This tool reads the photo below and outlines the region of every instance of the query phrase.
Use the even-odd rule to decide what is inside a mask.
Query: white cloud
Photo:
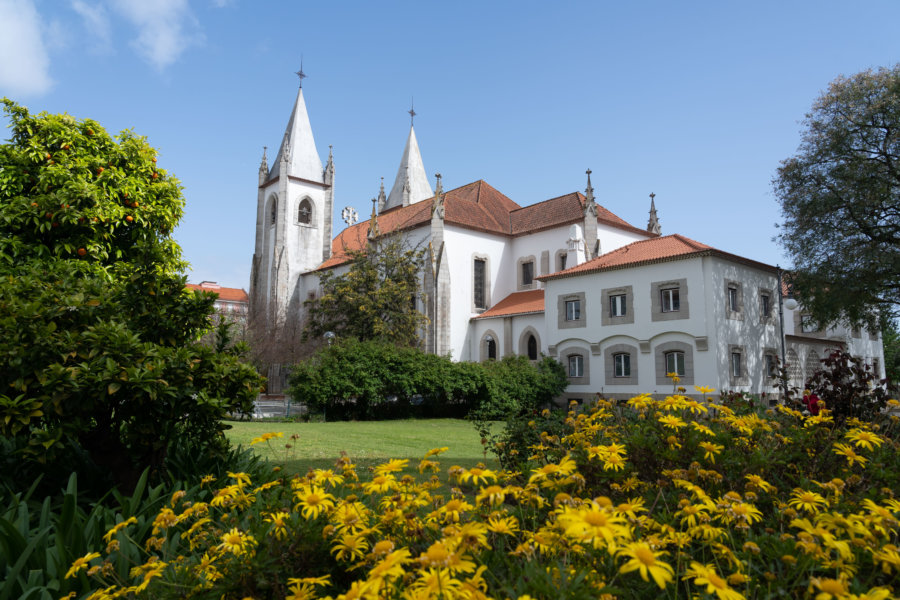
[[[202,42],[203,38],[196,20],[190,10],[187,0],[112,0],[112,5],[121,15],[138,28],[138,36],[132,43],[139,53],[157,69],[162,70],[177,60],[188,47]]]
[[[39,95],[48,91],[54,83],[49,74],[49,59],[42,30],[42,23],[32,0],[0,0],[0,96]]]
[[[95,51],[105,52],[109,50],[111,46],[111,33],[109,19],[105,8],[99,4],[91,4],[82,0],[71,0],[72,9],[82,18],[92,46]]]

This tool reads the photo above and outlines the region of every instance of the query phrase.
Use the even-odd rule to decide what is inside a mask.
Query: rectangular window
[[[771,378],[778,376],[778,372],[777,361],[775,356],[771,354],[765,354],[765,361],[766,377]]]
[[[482,259],[475,259],[473,265],[473,271],[474,279],[473,286],[474,304],[476,308],[481,309],[486,308],[485,280],[486,280],[486,261]]]
[[[818,327],[811,315],[801,315],[800,324],[801,332],[806,333],[812,333],[818,331]]]
[[[618,295],[610,296],[610,315],[613,317],[621,317],[627,315],[626,295]]]
[[[559,270],[565,270],[566,268],[567,258],[567,254],[560,254],[559,257]]]
[[[740,309],[738,299],[738,291],[736,287],[728,287],[728,307],[731,312],[739,312]]]
[[[530,261],[521,264],[522,274],[522,285],[525,286],[531,285],[533,283],[534,271],[534,262]]]
[[[614,354],[614,377],[631,377],[630,366],[630,355],[626,353]]]
[[[761,308],[760,306],[762,317],[769,317],[771,312],[770,297],[768,294],[763,294],[760,296]]]
[[[669,352],[665,354],[666,364],[666,373],[674,373],[679,376],[684,376],[685,372],[684,353],[679,351],[675,351],[673,352]]]
[[[583,356],[579,355],[571,355],[568,359],[568,377],[583,377]]]
[[[674,312],[678,311],[680,306],[679,297],[679,288],[668,288],[660,290],[662,312]]]
[[[742,357],[740,352],[731,352],[731,373],[733,377],[737,378],[742,376]]]
[[[579,298],[575,300],[568,300],[565,302],[566,310],[566,321],[576,321],[581,319],[581,302]]]

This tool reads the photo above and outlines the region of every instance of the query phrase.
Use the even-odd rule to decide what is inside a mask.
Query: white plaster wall
[[[290,281],[295,282],[301,273],[308,272],[322,263],[322,240],[324,219],[330,219],[332,215],[324,215],[325,207],[325,190],[320,186],[288,179],[287,198],[282,200],[285,204],[285,244],[288,254],[288,262],[290,270]],[[298,223],[298,210],[302,198],[309,198],[314,207],[310,226]]]
[[[518,260],[530,256],[535,256],[535,277],[558,271],[556,255],[559,250],[567,251],[570,225],[567,225],[513,238],[511,242],[511,255],[512,261],[509,267],[512,271],[512,287],[508,293],[516,291]],[[541,268],[541,256],[544,251],[548,251],[549,257],[549,270],[546,274]],[[536,287],[542,287],[541,282],[535,281]]]
[[[636,241],[649,239],[648,237],[640,234],[630,232],[602,223],[598,222],[597,231],[597,239],[600,240],[600,254],[606,253]]]

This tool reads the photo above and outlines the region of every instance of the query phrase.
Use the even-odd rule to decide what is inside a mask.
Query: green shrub
[[[853,417],[869,420],[884,410],[889,397],[887,391],[876,376],[872,367],[861,359],[843,351],[834,351],[821,361],[823,366],[814,373],[807,382],[808,389],[819,397],[836,419],[843,420]]]

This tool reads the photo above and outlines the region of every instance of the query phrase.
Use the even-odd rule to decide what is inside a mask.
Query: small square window
[[[801,315],[800,322],[800,326],[801,332],[806,333],[813,333],[818,331],[818,325],[814,320],[811,315]]]
[[[662,312],[674,312],[678,311],[680,307],[679,296],[679,288],[668,288],[660,290],[661,298],[661,304]]]
[[[740,352],[731,352],[731,373],[733,377],[738,378],[742,376],[742,356]]]
[[[566,321],[576,321],[581,319],[581,302],[579,298],[575,300],[568,300],[565,302],[566,310]]]
[[[626,353],[614,354],[614,376],[625,378],[631,376],[630,365],[630,355]]]
[[[533,260],[528,262],[522,263],[521,267],[522,271],[522,285],[525,286],[531,285],[533,283],[534,273],[534,264]]]
[[[613,317],[621,317],[627,315],[627,310],[626,295],[622,294],[623,295],[616,295],[610,296],[610,315]]]
[[[582,355],[572,355],[568,357],[568,377],[583,377],[584,367],[583,360],[584,360]]]

